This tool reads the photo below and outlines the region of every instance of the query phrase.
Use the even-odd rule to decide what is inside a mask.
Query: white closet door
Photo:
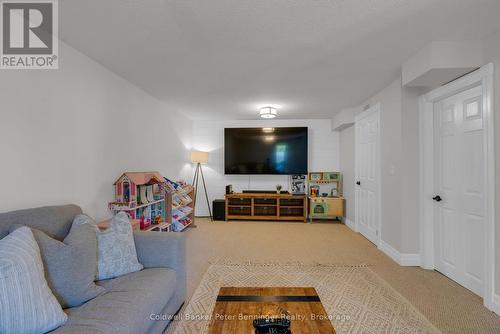
[[[355,179],[356,183],[355,192],[356,210],[355,214],[356,226],[359,232],[378,246],[380,220],[379,209],[380,198],[379,189],[380,180],[379,136],[380,132],[379,119],[380,112],[378,105],[365,111],[356,118],[355,127]]]
[[[483,291],[484,265],[483,251],[484,247],[484,218],[485,208],[484,191],[485,181],[483,159],[484,155],[483,130],[482,91],[481,87],[476,87],[437,102],[434,106],[435,141],[434,145],[435,159],[435,249],[436,269],[465,287],[482,296]]]

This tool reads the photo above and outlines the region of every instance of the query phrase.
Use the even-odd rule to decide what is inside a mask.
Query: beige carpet
[[[169,329],[168,334],[203,334],[207,333],[216,298],[220,287],[311,287],[315,288],[337,333],[364,333],[368,334],[387,333],[441,333],[406,300],[377,275],[366,266],[348,266],[285,264],[244,264],[217,264],[211,265],[202,280],[184,311],[183,320],[175,321]],[[193,320],[184,320],[188,318]]]
[[[313,223],[315,224],[267,222],[208,222],[204,219],[197,219],[198,228],[186,229],[187,242],[188,298],[192,295],[209,267],[209,263],[222,259],[233,261],[271,262],[332,263],[357,264],[363,263],[372,264],[370,268],[406,299],[443,333],[500,333],[500,317],[483,307],[481,298],[439,273],[412,267],[400,267],[363,237],[341,224]]]

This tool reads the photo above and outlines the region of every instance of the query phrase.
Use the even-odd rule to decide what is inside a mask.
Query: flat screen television
[[[307,174],[308,166],[308,127],[277,127],[275,128],[225,128],[224,139],[224,150],[225,174],[276,174],[280,175],[303,174]]]

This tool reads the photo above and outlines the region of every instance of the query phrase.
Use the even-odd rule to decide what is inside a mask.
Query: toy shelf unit
[[[311,172],[308,176],[308,214],[310,222],[311,222],[315,219],[341,220],[344,215],[344,205],[345,201],[342,195],[342,177],[340,172]]]
[[[171,221],[172,231],[177,232],[183,231],[189,226],[193,226],[194,222],[194,187],[182,181],[175,182],[165,178],[165,183],[166,193],[169,198],[168,202],[171,204],[169,206],[172,219]]]
[[[159,172],[126,172],[121,175],[114,184],[115,188],[115,201],[110,203],[108,207],[115,214],[118,212],[123,211],[127,213],[131,221],[139,221],[139,229],[145,231],[164,231],[169,232],[171,229],[171,211],[165,209],[169,207],[169,200],[164,191],[164,178]]]

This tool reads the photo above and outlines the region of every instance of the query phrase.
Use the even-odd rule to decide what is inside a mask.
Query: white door
[[[435,164],[435,208],[434,212],[435,226],[435,266],[437,270],[479,295],[483,295],[484,261],[483,253],[484,247],[484,223],[485,205],[484,190],[485,186],[484,163],[482,88],[476,87],[444,99],[434,104],[434,122],[435,140],[434,144]]]
[[[380,132],[379,119],[380,112],[378,105],[365,111],[356,117],[355,124],[355,180],[356,184],[355,189],[355,217],[357,230],[368,239],[378,246],[380,223],[379,217],[380,205],[380,200],[379,187],[380,179],[379,136]]]

